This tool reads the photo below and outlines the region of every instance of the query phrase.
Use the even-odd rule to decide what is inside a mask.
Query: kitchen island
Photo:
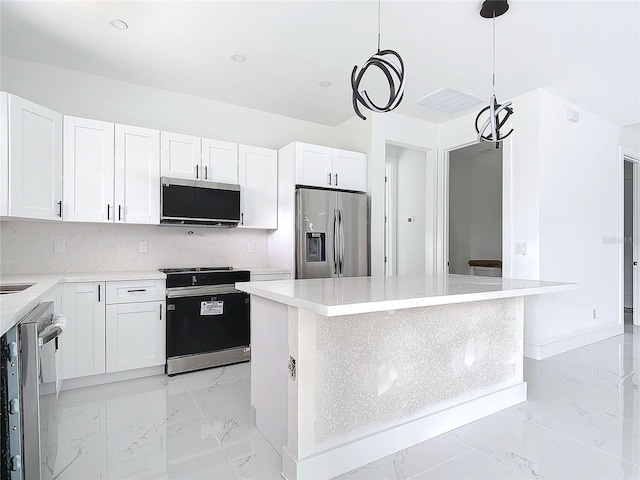
[[[252,294],[251,347],[251,404],[257,428],[283,456],[283,476],[288,479],[331,478],[418,443],[526,400],[526,385],[523,381],[523,298],[528,295],[552,294],[575,288],[576,284],[454,275],[367,277],[238,283],[238,289]]]

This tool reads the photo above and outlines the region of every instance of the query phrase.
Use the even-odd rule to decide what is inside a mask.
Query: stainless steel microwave
[[[161,177],[161,210],[160,221],[161,225],[200,225],[229,228],[238,226],[240,219],[240,185],[226,184],[203,181]]]

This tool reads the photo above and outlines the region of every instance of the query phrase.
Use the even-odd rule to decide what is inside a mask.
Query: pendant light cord
[[[493,28],[493,62],[492,69],[493,67],[492,76],[492,94],[495,95],[495,9],[493,12],[492,22]]]
[[[381,30],[381,0],[379,0],[378,5],[378,42],[377,49],[378,53],[380,52],[380,48]]]

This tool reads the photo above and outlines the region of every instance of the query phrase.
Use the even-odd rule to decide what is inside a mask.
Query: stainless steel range
[[[169,375],[241,362],[250,361],[250,295],[235,289],[235,282],[250,281],[250,271],[234,270],[230,267],[210,267],[208,268],[182,268],[161,270],[167,275],[166,283],[167,287],[166,300],[167,321],[166,350],[167,354],[166,371]]]

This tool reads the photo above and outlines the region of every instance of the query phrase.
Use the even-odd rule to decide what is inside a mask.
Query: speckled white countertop
[[[252,282],[236,283],[237,289],[281,303],[311,311],[324,316],[333,316],[476,301],[567,291],[577,288],[577,284],[543,281],[460,275],[429,275],[423,276],[355,277],[328,279],[287,280],[263,282]]]
[[[166,274],[156,271],[108,272],[69,273],[51,274],[13,274],[0,276],[0,284],[34,284],[22,292],[0,295],[0,336],[3,335],[52,292],[56,285],[66,283],[73,283],[99,281],[107,281],[161,279],[166,279]]]

